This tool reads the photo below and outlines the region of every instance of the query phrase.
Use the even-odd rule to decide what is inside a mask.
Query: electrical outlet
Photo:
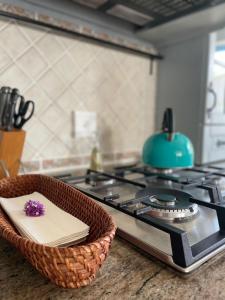
[[[96,134],[97,126],[97,116],[95,112],[90,112],[86,111],[82,112],[81,111],[77,111],[75,117],[75,129],[76,137],[92,137]]]

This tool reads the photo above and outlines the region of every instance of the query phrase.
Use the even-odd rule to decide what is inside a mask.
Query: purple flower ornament
[[[32,217],[36,217],[43,216],[45,213],[44,205],[38,201],[34,200],[30,200],[26,202],[24,206],[24,211],[26,215]]]

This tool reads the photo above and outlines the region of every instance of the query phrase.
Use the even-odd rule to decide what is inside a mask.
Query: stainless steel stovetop
[[[57,178],[78,189],[97,201],[111,214],[118,227],[117,234],[143,250],[163,261],[182,272],[189,273],[218,253],[225,249],[225,169],[215,166],[211,166],[202,168],[182,169],[171,172],[167,170],[160,171],[144,166],[133,166],[129,167],[120,167],[109,173],[97,172],[89,169],[86,175],[77,177],[69,174],[65,174]]]

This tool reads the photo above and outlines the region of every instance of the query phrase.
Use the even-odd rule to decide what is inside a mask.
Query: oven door
[[[203,137],[202,158],[202,163],[204,164],[218,161],[223,160],[225,160],[225,125],[205,125],[203,129]]]

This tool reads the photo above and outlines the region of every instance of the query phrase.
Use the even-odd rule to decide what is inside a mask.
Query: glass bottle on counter
[[[99,140],[97,134],[95,136],[95,145],[92,150],[90,160],[90,169],[97,171],[103,171],[103,166],[102,155],[99,148],[100,148],[100,145]]]

